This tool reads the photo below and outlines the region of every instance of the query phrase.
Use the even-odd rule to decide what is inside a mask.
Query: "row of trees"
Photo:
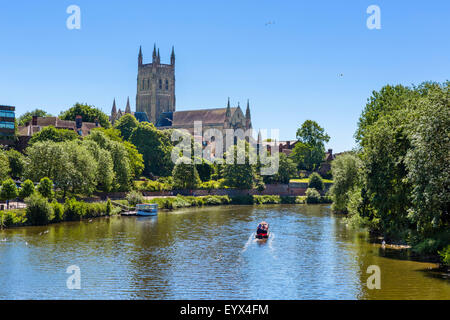
[[[368,225],[373,232],[380,233],[389,239],[411,243],[420,251],[434,253],[446,244],[450,243],[449,213],[450,203],[450,155],[450,104],[449,81],[443,84],[435,83],[424,83],[416,87],[394,86],[385,86],[378,92],[373,92],[360,118],[355,136],[360,148],[356,151],[337,158],[332,165],[334,183],[331,192],[334,201],[333,208],[338,211],[348,212],[350,217]]]

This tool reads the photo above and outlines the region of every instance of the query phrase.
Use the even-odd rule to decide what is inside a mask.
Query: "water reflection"
[[[291,205],[287,206],[236,206],[182,210],[174,212],[161,212],[155,217],[113,217],[89,221],[65,223],[48,226],[13,229],[0,232],[0,261],[0,299],[48,299],[52,298],[77,299],[282,299],[450,299],[450,282],[431,276],[427,271],[433,264],[394,259],[377,245],[369,244],[366,233],[348,230],[340,217],[333,216],[326,206]],[[81,290],[67,290],[66,285],[66,267],[77,264],[81,270]],[[382,290],[369,290],[366,285],[368,275],[366,271],[369,265],[377,265],[381,267]],[[257,223],[262,220],[269,221],[272,237],[265,242],[255,241],[254,234]]]

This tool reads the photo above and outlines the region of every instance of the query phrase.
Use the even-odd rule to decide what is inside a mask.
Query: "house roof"
[[[203,124],[211,124],[224,123],[226,118],[226,112],[227,108],[217,108],[213,109],[202,109],[198,110],[178,111],[174,112],[173,115],[172,126],[192,125],[194,121],[202,121]],[[237,108],[231,108],[231,115],[233,115]]]
[[[18,132],[19,136],[31,136],[39,131],[43,128],[49,126],[54,126],[55,128],[72,130],[76,131],[76,122],[68,120],[62,120],[57,117],[37,117],[37,125],[32,125],[32,122],[26,126],[22,126],[18,128]],[[93,128],[98,127],[96,123],[86,122],[82,122],[82,126],[81,128],[82,132],[82,136],[88,135]]]

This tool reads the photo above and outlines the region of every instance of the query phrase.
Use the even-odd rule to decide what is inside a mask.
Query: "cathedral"
[[[145,64],[143,60],[142,48],[139,49],[138,60],[137,90],[136,99],[136,112],[131,112],[130,104],[128,98],[125,112],[118,111],[114,100],[110,118],[112,123],[119,119],[123,114],[128,113],[132,114],[140,121],[147,121],[152,123],[159,129],[185,129],[193,134],[194,129],[194,121],[202,121],[203,130],[211,128],[219,129],[221,131],[228,129],[244,129],[242,130],[252,129],[249,101],[247,103],[245,114],[243,112],[239,104],[235,107],[231,107],[229,98],[226,107],[218,108],[176,111],[175,84],[175,54],[173,46],[170,58],[170,64],[165,64],[161,63],[159,50],[155,45],[153,49],[152,62]]]

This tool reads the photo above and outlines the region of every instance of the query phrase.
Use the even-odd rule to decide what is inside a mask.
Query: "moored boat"
[[[138,216],[153,216],[157,215],[158,209],[158,205],[156,204],[137,204],[136,207],[136,211]]]

